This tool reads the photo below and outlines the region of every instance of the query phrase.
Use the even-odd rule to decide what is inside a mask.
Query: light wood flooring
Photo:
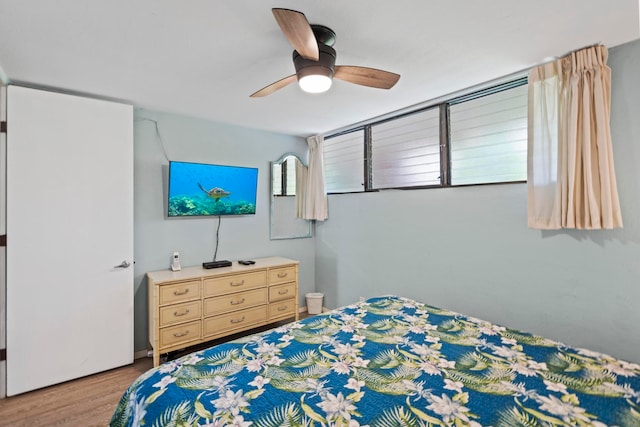
[[[142,358],[137,360],[131,365],[96,374],[86,377],[0,400],[0,427],[66,426],[73,427],[107,426],[120,399],[127,388],[137,377],[153,366],[152,358]],[[287,323],[284,321],[239,333],[171,354],[172,359],[184,354],[234,339],[240,336],[258,332]],[[310,317],[306,312],[300,314],[300,318]]]
[[[0,400],[0,426],[6,427],[57,426],[71,426],[75,427],[94,426],[107,426],[118,402],[129,385],[140,375],[153,366],[152,358],[144,358],[137,360],[131,365],[96,374],[90,376]]]

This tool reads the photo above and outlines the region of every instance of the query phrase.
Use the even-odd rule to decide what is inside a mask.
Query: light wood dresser
[[[241,265],[234,261],[232,266],[212,269],[205,269],[201,267],[188,267],[176,272],[169,270],[147,272],[148,287],[149,341],[153,350],[154,366],[158,366],[160,354],[190,346],[292,317],[298,320],[298,261],[277,257],[255,259],[256,264],[248,266]]]

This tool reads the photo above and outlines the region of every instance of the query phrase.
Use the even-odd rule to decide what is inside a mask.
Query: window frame
[[[383,119],[362,124],[329,135],[324,138],[329,139],[356,131],[363,130],[363,139],[364,185],[362,191],[331,192],[327,194],[354,194],[383,191],[389,189],[404,190],[464,187],[494,185],[506,185],[526,183],[526,180],[459,184],[451,184],[451,147],[450,106],[466,102],[525,85],[528,81],[528,76],[520,76],[507,81],[463,94],[444,99],[438,102],[434,102],[413,110],[391,115]],[[440,184],[399,187],[372,188],[373,176],[372,137],[372,127],[384,123],[435,108],[439,108],[440,121],[439,125],[440,153]]]

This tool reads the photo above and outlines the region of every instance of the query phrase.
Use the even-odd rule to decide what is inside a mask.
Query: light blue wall
[[[616,172],[625,227],[614,231],[569,231],[545,232],[527,229],[526,220],[526,184],[517,184],[338,195],[329,196],[329,221],[317,225],[316,250],[316,290],[325,293],[325,305],[332,307],[348,304],[363,296],[398,294],[502,324],[543,335],[569,344],[606,352],[624,359],[640,362],[640,41],[610,50],[609,65],[613,68],[612,123]]]
[[[168,158],[172,160],[254,167],[259,168],[258,183],[257,211],[255,216],[223,217],[220,229],[220,240],[217,259],[247,259],[276,255],[300,260],[300,302],[304,306],[304,294],[314,290],[314,259],[315,249],[313,239],[299,239],[270,241],[269,236],[269,193],[270,161],[277,160],[284,152],[294,152],[306,160],[307,144],[303,138],[259,131],[192,118],[140,109],[135,111],[134,160],[134,222],[135,288],[135,351],[146,350],[148,339],[146,272],[168,268],[173,251],[180,251],[182,266],[198,265],[213,258],[217,218],[166,219],[166,204],[167,162],[156,134],[155,125],[144,118],[157,120]]]

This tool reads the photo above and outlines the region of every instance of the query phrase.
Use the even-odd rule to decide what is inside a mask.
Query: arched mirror
[[[312,226],[311,221],[297,218],[297,200],[303,193],[307,174],[307,167],[297,155],[292,153],[286,153],[278,160],[271,162],[271,201],[270,236],[272,240],[282,239],[305,238],[312,236]]]

